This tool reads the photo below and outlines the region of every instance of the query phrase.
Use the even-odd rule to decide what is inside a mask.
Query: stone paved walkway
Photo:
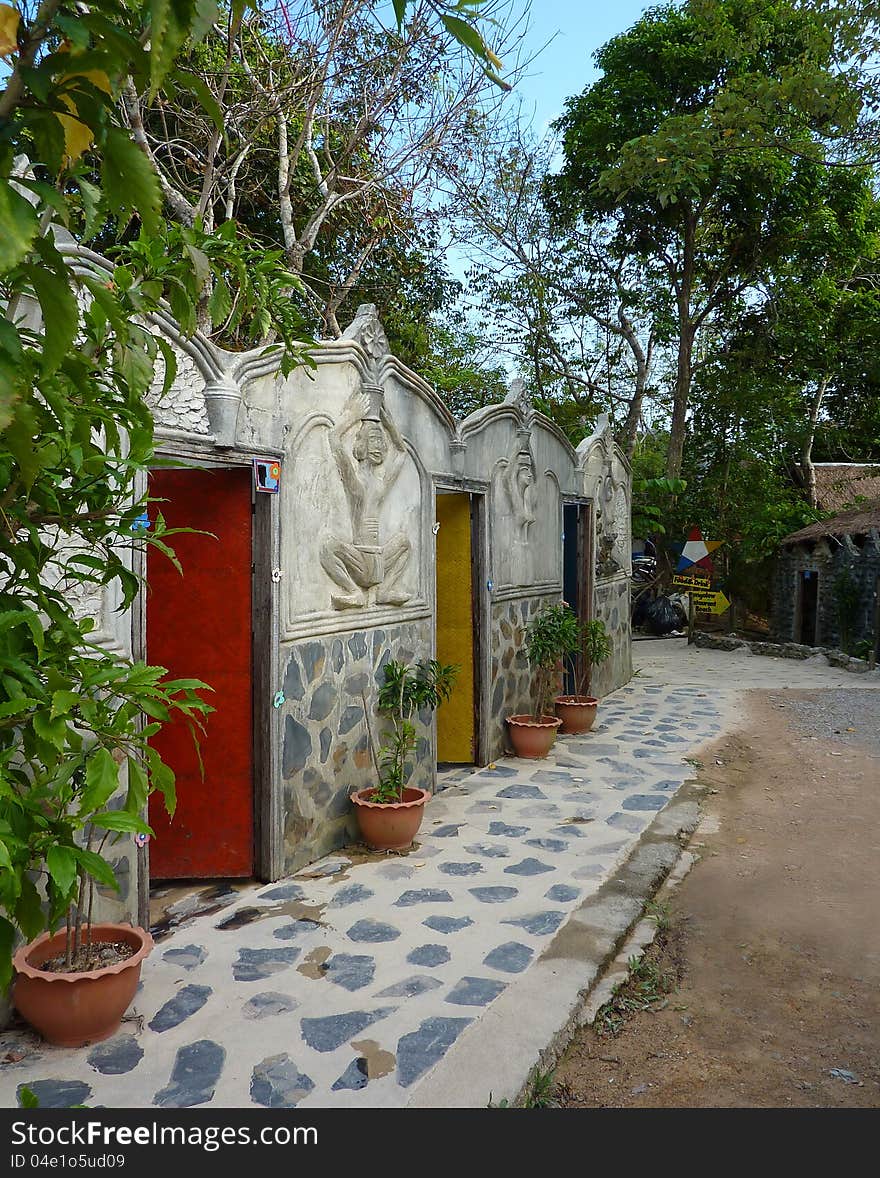
[[[414,854],[356,862],[336,855],[279,884],[214,890],[215,914],[187,917],[186,902],[173,913],[176,923],[145,963],[141,990],[122,1030],[108,1042],[78,1051],[49,1047],[23,1031],[0,1035],[0,1088],[0,1105],[14,1106],[19,1085],[28,1083],[45,1107],[79,1102],[110,1107],[404,1106],[448,1049],[541,954],[572,910],[626,858],[640,834],[693,770],[685,760],[721,730],[720,703],[706,689],[635,681],[603,702],[596,730],[584,738],[560,738],[551,757],[539,763],[507,758],[452,785],[431,800]],[[486,1096],[492,1087],[491,1061],[487,1061]]]

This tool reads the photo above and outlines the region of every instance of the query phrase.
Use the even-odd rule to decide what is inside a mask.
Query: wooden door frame
[[[485,491],[470,490],[472,602],[473,618],[474,728],[473,752],[475,765],[482,766],[488,763],[489,670],[491,655],[489,639],[490,615],[487,584],[488,535],[487,530],[487,497]]]
[[[252,533],[251,652],[254,832],[253,858],[255,879],[268,883],[282,877],[284,871],[280,791],[273,789],[273,782],[280,781],[281,747],[279,726],[275,722],[272,701],[279,678],[280,632],[277,585],[272,578],[272,570],[280,567],[280,494],[257,494],[251,480]],[[254,457],[282,462],[282,455],[261,449],[236,448],[219,454],[211,443],[201,444],[190,439],[165,438],[157,433],[156,456],[171,466],[214,469],[251,468]],[[146,592],[143,588],[132,608],[132,648],[135,658],[147,659]],[[140,924],[149,923],[149,845],[138,850],[138,911]],[[147,472],[137,479],[135,493],[146,493]],[[139,554],[137,564],[145,586],[146,554]]]
[[[491,607],[487,585],[488,553],[488,483],[471,479],[452,480],[440,477],[434,480],[434,502],[432,506],[432,518],[436,520],[436,497],[442,493],[467,494],[470,498],[471,557],[474,700],[473,753],[475,765],[482,766],[488,763],[491,652],[489,634]],[[432,648],[436,657],[437,611],[436,578],[436,550],[435,546],[434,579],[432,590]],[[436,716],[433,733],[434,747],[434,770],[436,774]]]
[[[565,507],[578,507],[577,529],[578,599],[573,605],[580,622],[587,623],[595,617],[595,561],[594,544],[595,522],[595,501],[586,497],[566,495],[562,497],[560,510],[561,514],[560,527],[561,535],[565,534]],[[564,584],[564,541],[560,548],[560,583]],[[579,653],[576,664],[576,674],[579,678],[583,670],[583,655]]]

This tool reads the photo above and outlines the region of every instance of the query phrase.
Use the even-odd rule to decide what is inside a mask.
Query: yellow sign
[[[695,612],[721,615],[729,608],[731,603],[722,591],[693,590],[690,595],[694,603]]]
[[[702,575],[690,573],[677,573],[673,575],[672,582],[673,586],[683,588],[702,590],[708,590],[710,586],[710,578],[708,574]]]

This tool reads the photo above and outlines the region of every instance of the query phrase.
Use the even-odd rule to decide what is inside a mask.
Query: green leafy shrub
[[[592,693],[592,680],[593,668],[609,658],[613,649],[612,642],[601,619],[593,619],[580,626],[578,650],[582,659],[581,672],[577,679],[576,694],[590,697]]]
[[[413,717],[418,712],[433,712],[450,696],[460,669],[457,665],[445,665],[433,660],[425,660],[413,665],[391,660],[385,667],[385,681],[380,690],[377,703],[378,711],[390,719],[391,726],[378,753],[373,747],[373,758],[379,782],[370,800],[380,803],[393,803],[401,800],[412,770],[408,760],[415,750],[417,738]]]
[[[282,367],[297,362],[302,335],[293,305],[296,283],[271,253],[257,254],[231,223],[210,238],[196,226],[184,230],[163,221],[161,184],[117,105],[124,90],[155,91],[166,78],[198,101],[203,84],[174,70],[174,56],[184,42],[195,43],[218,13],[210,2],[104,0],[97,6],[45,4],[2,8],[14,27],[3,57],[10,64],[0,86],[0,988],[9,984],[13,942],[68,921],[67,958],[88,952],[94,888],[118,886],[106,855],[122,837],[150,833],[144,817],[149,795],[158,792],[170,814],[175,808],[175,777],[149,742],[164,722],[182,715],[196,738],[209,705],[200,695],[205,685],[194,679],[166,680],[166,669],[136,662],[96,639],[90,612],[98,594],[125,612],[141,590],[140,564],[150,544],[174,560],[161,512],[144,527],[146,473],[155,462],[152,417],[146,397],[167,394],[176,375],[175,352],[154,326],[176,317],[185,336],[204,318],[235,344],[272,338]],[[112,262],[80,249],[100,232]],[[164,380],[153,387],[159,361]]]
[[[525,631],[525,646],[527,657],[533,673],[534,718],[551,714],[553,697],[559,681],[564,659],[573,655],[577,651],[580,641],[580,627],[576,615],[569,606],[561,603],[543,607],[529,622]]]

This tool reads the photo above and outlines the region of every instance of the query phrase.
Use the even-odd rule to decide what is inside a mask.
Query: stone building
[[[605,422],[575,450],[552,422],[535,411],[520,389],[458,423],[430,387],[392,355],[373,306],[362,306],[342,338],[315,346],[312,364],[283,376],[267,352],[225,353],[203,337],[184,339],[169,317],[153,321],[179,354],[178,372],[169,394],[155,397],[157,450],[164,464],[150,473],[149,488],[169,526],[195,530],[171,538],[185,576],[153,549],[147,559],[147,590],[128,614],[116,613],[113,593],[80,606],[97,617],[100,640],[182,676],[202,678],[215,689],[202,747],[203,777],[186,730],[169,724],[156,740],[178,776],[178,810],[172,825],[151,808],[155,837],[145,849],[119,852],[140,880],[182,878],[280,878],[345,843],[355,831],[349,795],[374,780],[370,743],[382,739],[374,698],[387,660],[435,657],[462,666],[453,700],[420,725],[414,782],[433,787],[439,763],[485,764],[505,751],[505,715],[531,710],[529,673],[522,649],[523,625],[545,604],[566,595],[582,616],[603,618],[613,640],[613,655],[594,678],[594,691],[605,695],[631,677],[629,598],[631,484],[629,469]],[[90,254],[77,263],[101,271],[102,260]]]
[[[812,524],[785,538],[777,558],[774,576],[771,630],[775,639],[808,645],[844,649],[850,654],[858,644],[866,642],[876,651],[878,642],[878,597],[880,582],[880,498],[825,520]]]

